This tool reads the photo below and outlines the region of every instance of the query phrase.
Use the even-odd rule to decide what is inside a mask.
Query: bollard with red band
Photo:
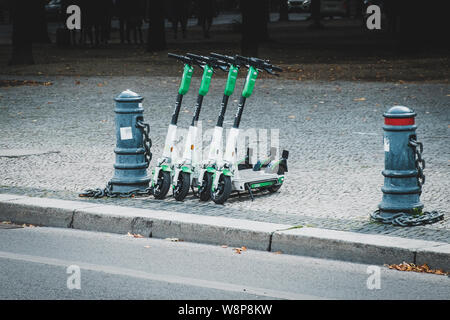
[[[391,215],[399,212],[414,213],[420,210],[425,206],[420,202],[420,197],[422,190],[422,175],[420,164],[424,164],[423,160],[418,164],[416,154],[417,143],[415,119],[416,113],[408,107],[400,106],[394,106],[382,115],[385,117],[383,128],[384,134],[385,168],[382,173],[384,177],[384,185],[382,188],[383,196],[382,201],[379,205],[380,215]]]

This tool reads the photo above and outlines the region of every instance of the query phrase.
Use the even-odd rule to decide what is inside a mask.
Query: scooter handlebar
[[[234,66],[239,67],[239,64],[236,58],[236,57],[224,55],[216,53],[210,53],[210,56],[214,58],[219,59],[229,64]]]
[[[204,63],[213,68],[218,68],[222,70],[223,71],[227,71],[228,65],[227,63],[218,59],[214,57],[210,57],[202,56],[190,53],[187,53],[186,56],[200,63]]]
[[[186,64],[193,65],[195,61],[191,58],[186,56],[179,55],[171,53],[168,53],[168,57],[176,59],[181,61],[185,63]]]
[[[269,60],[265,60],[257,58],[251,57],[246,57],[238,55],[235,56],[235,57],[237,61],[238,61],[247,66],[252,66],[258,69],[263,70],[269,73],[270,74],[278,76],[274,71],[281,72],[283,71],[280,67],[270,64]]]

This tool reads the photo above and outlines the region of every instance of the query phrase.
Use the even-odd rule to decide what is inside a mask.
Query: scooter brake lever
[[[279,76],[280,75],[276,73],[271,69],[264,69],[266,72],[270,74],[275,76]]]

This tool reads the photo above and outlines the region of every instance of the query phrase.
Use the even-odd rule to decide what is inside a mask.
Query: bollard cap
[[[385,124],[388,125],[398,125],[396,126],[412,125],[415,123],[415,119],[416,113],[411,109],[405,106],[393,106],[382,115],[385,117]]]
[[[393,106],[387,111],[383,114],[384,117],[391,118],[408,118],[415,117],[416,113],[411,109],[405,106]]]
[[[142,97],[136,93],[128,89],[124,91],[114,99],[117,102],[139,102],[143,100],[143,97]]]

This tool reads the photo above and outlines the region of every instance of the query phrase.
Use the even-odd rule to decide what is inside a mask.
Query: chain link
[[[436,211],[427,212],[423,212],[419,214],[410,214],[405,212],[401,212],[385,217],[381,216],[381,212],[379,209],[375,211],[369,216],[375,221],[385,224],[391,224],[394,226],[400,226],[404,227],[409,226],[416,226],[420,225],[431,224],[444,219],[444,214]]]
[[[136,127],[140,128],[142,131],[144,137],[143,142],[144,147],[145,151],[145,157],[147,168],[149,167],[152,157],[151,149],[152,145],[152,141],[149,136],[150,128],[150,124],[146,123],[141,120],[137,120],[136,125]]]
[[[148,196],[153,194],[153,190],[151,186],[146,188],[145,190],[137,189],[133,189],[127,192],[117,192],[112,190],[113,186],[110,180],[105,188],[88,189],[83,192],[79,194],[79,197],[85,197],[100,198],[104,197],[115,198],[119,197],[122,198],[129,198],[137,196]],[[150,125],[146,123],[141,120],[137,120],[136,125],[137,128],[141,129],[143,136],[143,145],[145,150],[144,154],[146,166],[147,169],[150,164],[152,157],[151,149],[152,145],[152,141],[149,137]]]
[[[118,192],[112,190],[113,186],[110,180],[104,189],[99,188],[93,189],[88,189],[83,192],[79,194],[79,197],[83,197],[100,198],[104,197],[115,198],[129,198],[137,196],[148,196],[153,194],[153,189],[150,187],[148,187],[144,190],[138,189],[133,189],[127,192]]]
[[[417,176],[417,182],[419,187],[422,188],[422,187],[425,183],[425,177],[424,173],[425,165],[425,161],[422,157],[423,149],[423,145],[422,143],[417,141],[413,138],[411,136],[409,143],[409,147],[410,145],[413,149],[415,157],[415,166],[418,173]]]

